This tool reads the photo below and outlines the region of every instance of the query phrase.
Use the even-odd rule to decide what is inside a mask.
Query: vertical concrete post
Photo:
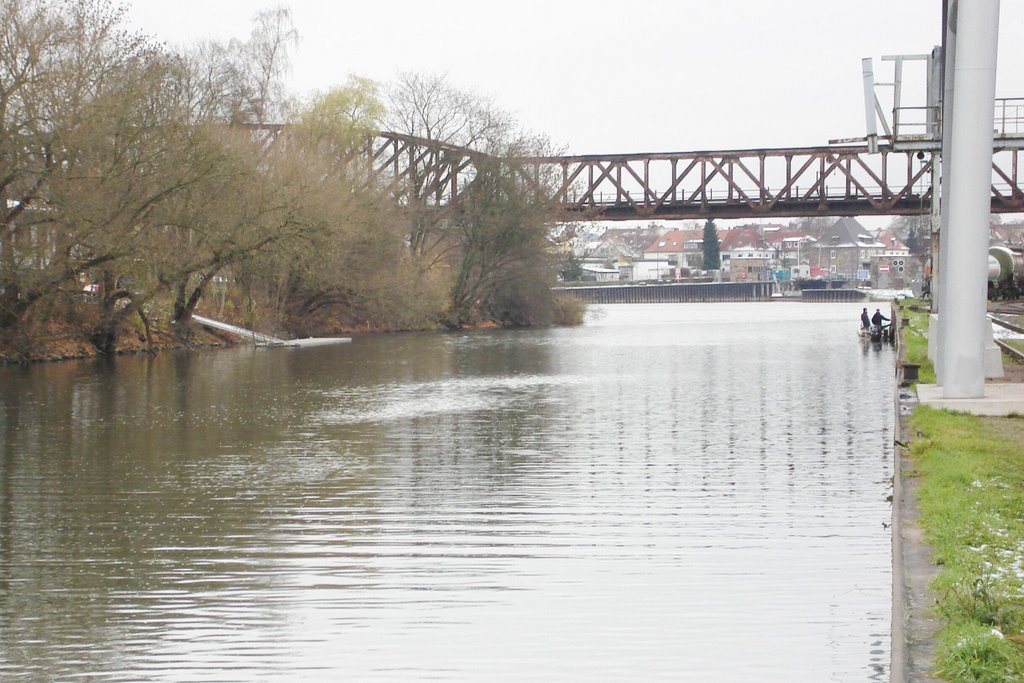
[[[941,385],[943,381],[943,349],[945,330],[942,312],[946,291],[946,280],[943,270],[948,254],[949,214],[948,207],[952,159],[950,150],[952,136],[956,48],[956,10],[957,0],[947,0],[944,13],[943,82],[941,129],[942,134],[940,196],[940,223],[937,240],[932,241],[932,312],[934,316],[929,319],[929,357],[936,371],[937,383]],[[938,250],[934,249],[937,241]]]
[[[973,0],[957,3],[948,20],[955,25],[957,39],[954,76],[955,92],[950,147],[951,162],[948,202],[948,233],[942,237],[946,255],[942,268],[945,285],[940,304],[942,384],[944,398],[980,398],[984,396],[984,330],[987,296],[987,250],[988,246],[996,65],[999,13],[999,0]]]

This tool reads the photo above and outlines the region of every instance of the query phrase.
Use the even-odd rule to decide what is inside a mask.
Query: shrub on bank
[[[570,295],[562,294],[558,294],[553,297],[554,318],[553,323],[559,325],[582,325],[586,311],[586,305],[578,299]]]

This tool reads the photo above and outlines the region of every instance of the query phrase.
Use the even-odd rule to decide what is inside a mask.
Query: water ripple
[[[0,403],[0,675],[6,680],[188,681],[287,680],[589,680],[844,681],[885,680],[888,668],[890,559],[888,532],[892,425],[891,350],[864,349],[855,335],[858,306],[773,305],[612,307],[582,329],[398,336],[299,353],[224,353],[193,359],[120,359],[109,368],[74,366],[7,371]]]

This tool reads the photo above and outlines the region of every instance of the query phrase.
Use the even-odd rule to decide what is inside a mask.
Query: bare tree
[[[501,147],[507,147],[510,134],[514,129],[513,118],[498,109],[486,98],[454,87],[443,77],[403,72],[387,91],[388,111],[384,121],[390,130],[448,146],[467,148],[483,154],[500,153]],[[409,242],[412,252],[422,259],[428,270],[442,263],[446,253],[445,233],[447,226],[443,216],[427,207],[427,197],[422,194],[429,185],[421,174],[423,169],[435,168],[442,160],[443,148],[427,149],[421,166],[412,163],[408,169],[407,186],[413,194],[413,207],[420,206],[422,210],[411,210],[409,216]]]
[[[285,46],[293,37],[285,10],[260,15],[250,43],[223,50],[208,49],[205,59],[176,57],[124,28],[124,10],[103,0],[79,0],[55,6],[42,0],[2,0],[5,14],[0,55],[0,328],[11,328],[39,301],[63,297],[72,301],[86,275],[102,284],[93,338],[101,349],[111,349],[119,325],[168,288],[177,292],[175,318],[187,319],[207,282],[221,270],[291,233],[301,198],[287,166],[272,165],[251,138],[223,129],[223,123],[244,116],[261,119],[277,105]]]
[[[247,44],[232,44],[241,59],[240,68],[244,89],[242,93],[243,111],[251,122],[263,123],[283,120],[285,93],[283,82],[289,68],[288,50],[298,44],[299,36],[292,23],[290,10],[282,6],[259,12],[254,19],[254,27]]]
[[[151,133],[161,109],[138,106],[139,84],[160,69],[158,51],[142,37],[122,29],[123,11],[102,0],[86,0],[65,6],[59,12],[43,0],[3,0],[2,49],[0,53],[0,328],[12,326],[36,301],[76,286],[80,273],[116,259],[122,241],[112,237],[111,227],[100,220],[76,220],[66,210],[72,203],[62,201],[60,191],[86,179],[114,185],[119,173],[107,168],[102,176],[96,152],[116,150],[124,140],[115,131],[130,135]],[[133,160],[121,159],[121,170]]]
[[[398,207],[375,181],[366,159],[362,156],[367,137],[379,131],[383,110],[375,82],[352,77],[346,84],[312,99],[297,112],[296,123],[283,133],[278,146],[301,160],[310,184],[304,203],[307,223],[312,227],[301,240],[295,240],[260,258],[256,267],[263,273],[274,273],[271,279],[264,278],[268,301],[273,301],[290,332],[309,334],[346,320],[350,325],[383,326],[422,326],[436,317],[445,300],[408,251]]]
[[[390,130],[450,145],[472,148],[481,152],[493,152],[508,140],[508,134],[514,123],[512,117],[499,109],[488,99],[475,93],[461,90],[451,85],[444,77],[424,75],[406,72],[401,74],[387,91],[388,113],[385,121]]]
[[[214,119],[233,124],[251,123],[281,123],[285,121],[288,104],[284,83],[290,66],[290,51],[298,44],[299,36],[292,23],[290,11],[283,7],[259,12],[254,18],[254,27],[248,39],[227,42],[207,41],[187,47],[180,56],[188,76],[181,84],[190,100],[197,120],[206,121]]]

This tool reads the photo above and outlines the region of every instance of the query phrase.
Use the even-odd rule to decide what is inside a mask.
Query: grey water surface
[[[345,346],[298,349],[240,349],[0,368],[0,681],[513,680],[862,681],[887,679],[890,629],[890,508],[893,412],[893,351],[857,338],[859,304],[767,303],[597,306],[582,328],[365,336]]]

